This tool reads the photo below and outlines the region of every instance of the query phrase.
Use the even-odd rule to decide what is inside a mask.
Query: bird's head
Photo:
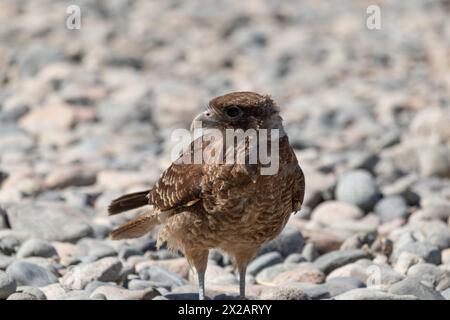
[[[281,119],[279,115],[279,109],[269,95],[262,95],[252,92],[235,92],[217,97],[211,100],[208,105],[206,110],[195,117],[190,128],[198,127],[200,122],[202,128],[213,128],[221,130],[230,129],[266,129],[277,128],[281,129]]]

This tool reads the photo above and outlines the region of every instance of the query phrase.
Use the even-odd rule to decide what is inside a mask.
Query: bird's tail
[[[140,237],[151,231],[154,227],[160,223],[157,214],[154,212],[150,212],[139,216],[139,217],[124,224],[119,227],[111,232],[110,237],[111,239],[116,240],[135,238]]]
[[[150,190],[149,190],[128,194],[120,197],[112,201],[108,208],[109,215],[114,215],[122,212],[141,207],[147,205],[149,200],[147,196]]]

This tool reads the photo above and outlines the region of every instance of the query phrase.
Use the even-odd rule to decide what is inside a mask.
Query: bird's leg
[[[240,273],[239,280],[239,296],[241,299],[245,299],[245,292],[246,282],[245,278],[246,274],[246,266],[241,270],[239,270],[239,275]]]
[[[205,298],[205,285],[204,280],[205,276],[205,272],[198,272],[198,276],[199,290],[199,300],[204,300]]]
[[[245,299],[246,279],[245,281],[246,275],[246,271],[247,265],[255,254],[257,249],[258,248],[246,248],[233,253],[235,264],[239,272],[239,295],[240,299]]]
[[[198,275],[199,291],[199,300],[205,300],[205,274],[207,265],[208,257],[209,250],[191,250],[191,251],[184,252],[189,262],[194,266],[196,270]]]

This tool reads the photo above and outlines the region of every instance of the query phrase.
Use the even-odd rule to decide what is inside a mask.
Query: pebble
[[[32,238],[23,243],[17,253],[17,257],[19,258],[32,257],[30,256],[43,257],[48,258],[58,256],[58,254],[56,250],[50,242],[40,239]]]
[[[335,278],[328,279],[322,286],[326,288],[329,293],[329,296],[332,297],[336,296],[353,289],[361,288],[365,287],[365,283],[358,279],[353,277],[333,277]]]
[[[347,220],[357,220],[363,217],[364,213],[360,208],[356,206],[349,203],[334,201],[325,201],[315,208],[312,213],[311,220],[315,221],[324,225],[328,225],[332,224],[336,222],[341,222]]]
[[[371,210],[379,198],[380,196],[380,192],[371,174],[364,170],[354,170],[345,174],[339,178],[336,188],[336,199],[339,201],[345,202],[359,207],[365,211]]]
[[[409,277],[401,281],[394,284],[389,288],[389,292],[394,294],[401,295],[412,295],[422,300],[444,300],[444,297],[437,291],[433,289],[422,284],[419,280]]]
[[[62,284],[78,290],[85,288],[87,284],[91,282],[96,280],[101,281],[110,281],[114,282],[119,279],[122,268],[122,264],[118,258],[112,257],[107,257],[97,261],[83,265],[76,266],[70,270],[65,274],[61,280]]]
[[[300,253],[303,248],[304,244],[304,239],[302,234],[299,229],[295,226],[288,224],[276,238],[270,242],[266,244],[264,244],[258,252],[258,256],[259,255],[269,252],[276,251],[280,253],[283,257],[287,257],[289,254],[296,253]]]
[[[185,284],[188,282],[183,278],[181,277],[177,274],[169,271],[161,267],[156,266],[146,269],[150,281],[156,282],[164,286],[172,287],[176,286],[180,286]]]
[[[415,296],[407,294],[396,294],[385,292],[378,290],[367,288],[358,288],[346,292],[341,294],[334,297],[335,300],[418,300]]]
[[[8,273],[5,272],[0,270],[0,300],[5,299],[16,291],[16,284],[15,280],[11,277],[10,277]]]
[[[92,229],[86,221],[86,217],[76,209],[57,203],[24,203],[19,206],[14,206],[7,209],[8,217],[13,230],[26,232],[35,237],[51,241],[65,241],[72,242],[92,234]]]
[[[406,218],[409,212],[409,210],[406,201],[400,196],[392,196],[384,198],[377,202],[374,209],[375,213],[379,216],[383,224],[384,223],[389,222],[395,219],[400,218]]]
[[[58,278],[52,273],[46,269],[42,267],[35,264],[23,261],[16,261],[9,265],[6,271],[10,277],[14,279],[19,286],[27,286],[40,287],[48,285],[53,283],[58,282]]]
[[[423,284],[429,287],[436,288],[437,284],[441,281],[443,276],[444,276],[444,272],[435,265],[428,263],[420,263],[412,266],[408,269],[407,274],[408,277],[413,277],[419,280]]]
[[[91,297],[101,294],[105,296],[107,300],[150,300],[161,294],[156,290],[152,288],[141,290],[129,290],[115,286],[101,286],[97,288],[92,292]]]
[[[325,274],[321,271],[313,266],[307,263],[301,263],[296,267],[292,269],[283,272],[279,274],[273,278],[272,283],[276,285],[284,285],[295,282],[301,282],[318,284],[323,282],[325,278]]]
[[[263,270],[263,269],[282,262],[283,258],[280,253],[276,252],[271,252],[261,255],[252,261],[251,261],[247,267],[247,273],[251,274],[252,275],[256,275],[259,271]]]
[[[359,249],[352,249],[348,250],[343,250],[331,252],[323,255],[314,261],[315,266],[326,274],[328,274],[332,271],[347,264],[354,262],[360,259],[368,258],[368,254],[364,251]]]
[[[264,288],[259,298],[262,300],[310,300],[303,290],[297,288],[286,286],[280,286],[278,287],[268,287]]]
[[[419,242],[409,242],[405,244],[398,247],[394,246],[393,256],[393,260],[396,261],[399,255],[404,252],[408,252],[416,255],[424,259],[424,261],[435,264],[437,265],[441,263],[441,255],[438,247],[427,243]]]
[[[266,268],[259,272],[256,276],[256,282],[260,284],[263,284],[268,285],[272,282],[275,277],[284,272],[295,268],[299,265],[295,264],[292,264],[280,263]]]
[[[305,250],[304,251],[303,249],[302,254],[296,253],[291,254],[283,261],[288,264],[305,262],[308,261],[303,254],[304,254]],[[306,249],[306,246],[305,247]]]

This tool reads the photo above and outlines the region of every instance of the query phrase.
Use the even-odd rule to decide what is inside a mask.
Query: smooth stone
[[[39,300],[35,296],[28,293],[13,293],[6,299],[9,300]]]
[[[130,281],[129,280],[127,287],[130,290],[141,290],[150,288],[165,287],[166,287],[166,285],[152,281],[148,281],[139,279],[134,279]]]
[[[353,263],[347,264],[334,270],[327,276],[326,280],[329,281],[334,278],[339,277],[352,277],[356,278],[365,284],[369,276],[370,267],[374,263],[370,260],[366,259],[362,259],[357,261]]]
[[[444,271],[440,269],[436,265],[428,263],[420,263],[412,266],[407,272],[407,277],[413,277],[420,280],[419,281],[423,284],[429,287],[435,288],[442,279],[444,275]]]
[[[20,258],[30,257],[35,256],[48,258],[58,256],[57,252],[53,245],[49,241],[34,238],[26,241],[20,248],[17,253],[17,257]]]
[[[365,170],[355,170],[346,173],[338,178],[336,189],[336,199],[339,201],[345,202],[359,207],[365,211],[370,211],[380,197],[380,192],[371,174]]]
[[[331,252],[323,255],[316,259],[313,263],[315,266],[326,274],[327,274],[336,269],[345,265],[356,261],[360,259],[368,258],[369,256],[365,251],[358,249],[351,249],[349,250],[343,250]]]
[[[312,265],[308,263],[302,263],[295,268],[288,270],[277,275],[271,282],[272,284],[277,285],[285,285],[294,282],[300,282],[318,284],[323,282],[325,278],[325,274],[321,271]]]
[[[165,286],[172,287],[177,286],[181,286],[187,284],[187,281],[174,272],[171,272],[161,267],[155,266],[148,269],[149,280],[155,282],[159,283]]]
[[[205,283],[208,283],[212,285],[229,285],[238,283],[236,276],[226,269],[219,266],[213,264],[209,264],[206,270],[205,277]],[[189,280],[193,283],[198,283],[198,277],[196,272],[189,272]]]
[[[68,289],[64,287],[59,283],[55,283],[40,288],[40,290],[44,293],[48,300],[62,300],[66,293],[67,293]]]
[[[270,284],[275,277],[280,274],[284,272],[295,268],[298,267],[298,264],[294,264],[280,263],[264,269],[259,272],[256,276],[256,282],[260,284]]]
[[[87,284],[95,280],[109,282],[109,281],[114,282],[120,279],[121,272],[122,268],[122,264],[118,258],[112,257],[107,257],[94,262],[76,266],[71,269],[62,277],[61,282],[64,285],[71,287],[72,289],[79,290],[85,288]]]
[[[309,298],[304,291],[298,288],[286,286],[280,286],[278,287],[265,287],[262,291],[259,298],[262,300],[310,300],[310,296]]]
[[[358,207],[349,203],[341,202],[330,200],[331,201],[326,201],[317,206],[312,213],[311,220],[315,221],[324,225],[328,225],[345,220],[358,220],[364,216],[364,212]]]
[[[393,269],[389,265],[385,265],[373,264],[368,267],[367,270],[368,278],[367,276],[366,284],[368,288],[379,289],[384,290],[388,289],[391,285],[400,281],[406,277]]]
[[[32,295],[36,297],[36,300],[47,300],[47,298],[44,292],[41,290],[37,288],[29,286],[19,286],[16,291],[20,293],[24,293]]]
[[[358,288],[346,292],[341,294],[334,297],[335,300],[417,300],[416,296],[410,295],[400,295],[389,293],[374,289],[366,288]]]
[[[441,263],[441,254],[437,246],[431,244],[420,242],[408,242],[398,247],[394,244],[394,250],[392,256],[393,261],[396,262],[399,256],[404,252],[412,253],[422,258],[426,262],[432,263],[437,265]]]
[[[86,216],[77,210],[68,206],[63,204],[46,202],[47,203],[25,203],[7,208],[8,217],[13,230],[26,232],[35,237],[51,241],[60,241],[73,242],[92,234],[92,229],[86,220]]]
[[[16,281],[5,272],[0,270],[0,300],[5,299],[16,291]]]
[[[169,293],[162,296],[168,300],[199,300],[199,294],[197,293]],[[206,300],[210,300],[210,298],[209,297],[205,297]]]
[[[445,290],[441,292],[441,294],[446,300],[450,300],[450,288],[449,288],[445,289]]]
[[[156,289],[152,288],[141,290],[130,290],[122,288],[115,286],[101,286],[94,290],[94,291],[91,295],[91,297],[99,294],[103,294],[107,300],[150,300],[161,294]]]
[[[35,264],[23,261],[16,261],[9,265],[6,271],[16,282],[20,286],[27,286],[40,287],[55,283],[59,280],[53,273],[42,267]]]
[[[62,300],[90,300],[90,298],[89,293],[83,290],[72,290],[74,291],[70,291],[66,292],[62,298]]]
[[[8,266],[14,262],[15,261],[15,257],[5,256],[1,254],[0,255],[0,270],[6,270]]]
[[[450,149],[444,146],[430,146],[418,153],[419,163],[419,168],[421,175],[427,177],[436,176],[444,178],[450,177]]]
[[[389,288],[389,292],[394,294],[401,295],[412,295],[422,300],[444,300],[444,297],[437,291],[431,288],[424,285],[417,279],[410,277],[408,277],[403,280],[394,284]]]
[[[306,243],[302,251],[302,255],[307,261],[311,262],[315,260],[319,255],[316,248],[315,244],[313,242],[309,242],[307,243]],[[301,261],[296,261],[299,262],[303,262]],[[285,260],[287,261],[287,260],[289,257]]]
[[[290,264],[295,263],[307,262],[308,261],[303,254],[296,253],[292,253],[294,254],[290,254],[284,261],[284,263]],[[303,252],[305,251],[304,249]]]
[[[252,261],[251,261],[247,267],[247,273],[252,274],[250,275],[255,275],[260,271],[265,268],[282,262],[283,258],[280,253],[276,252],[270,252],[265,254],[261,255]]]
[[[101,286],[108,286],[108,285],[112,286],[116,286],[116,283],[112,282],[102,281],[95,280],[87,284],[85,288],[83,289],[87,292],[91,294],[92,293],[96,290],[95,289]]]
[[[290,253],[300,253],[303,248],[304,244],[304,238],[302,234],[298,228],[293,225],[287,224],[280,234],[273,240],[263,245],[258,252],[258,256],[266,253],[275,251],[280,253],[283,257],[287,257]]]
[[[176,259],[160,260],[150,260],[140,261],[136,263],[135,268],[137,273],[141,273],[142,270],[150,268],[154,266],[158,266],[168,270],[169,271],[177,274],[183,278],[188,278],[189,273],[191,268],[190,268],[189,264],[185,258],[174,258]]]
[[[341,294],[348,291],[359,288],[364,288],[365,286],[364,282],[356,278],[352,277],[333,277],[335,278],[328,279],[322,286],[326,287],[329,293],[330,297],[333,297]]]
[[[408,206],[405,200],[400,196],[393,196],[384,198],[377,202],[374,209],[375,213],[380,217],[382,223],[386,223],[398,218],[405,218],[408,216],[409,212]]]

